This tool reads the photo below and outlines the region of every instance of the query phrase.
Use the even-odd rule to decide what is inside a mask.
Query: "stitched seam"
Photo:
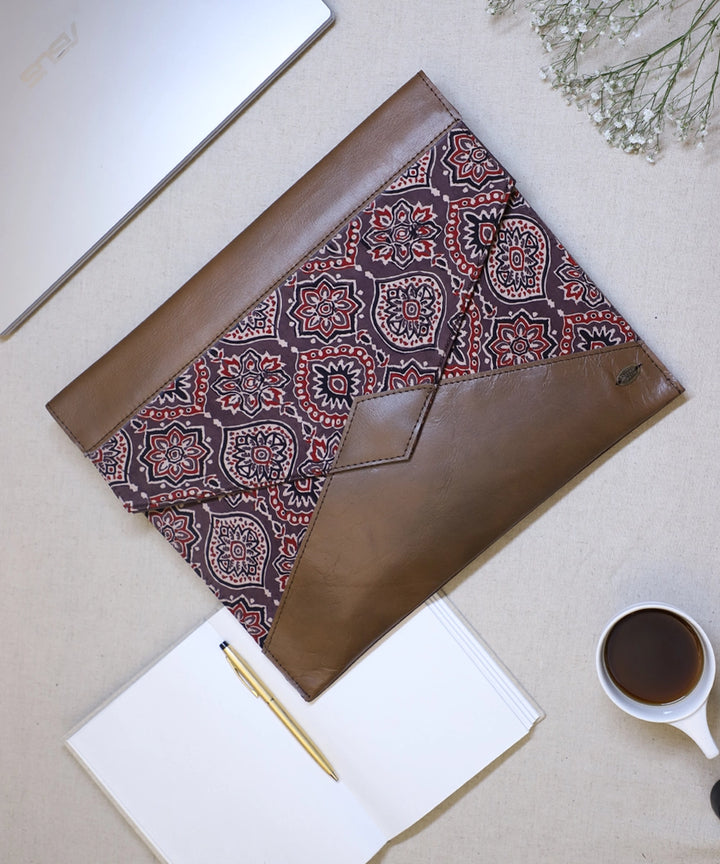
[[[83,446],[74,433],[61,418],[56,412],[50,402],[45,406],[51,415],[63,430],[80,449],[86,454],[93,451],[85,451]]]
[[[678,395],[682,395],[683,389],[675,379],[673,376],[665,372],[653,356],[645,347],[645,343],[640,340],[637,343],[647,358],[666,381],[676,391]]]
[[[424,73],[421,72],[420,79],[442,105],[447,112],[449,114],[456,119],[460,119],[460,116],[453,106],[451,106],[440,92],[430,81]]]
[[[427,144],[404,163],[400,169],[396,171],[374,189],[362,202],[358,207],[353,208],[350,213],[339,220],[318,243],[305,252],[290,268],[262,293],[256,297],[227,323],[199,352],[166,379],[164,383],[139,402],[130,412],[88,448],[87,452],[92,452],[112,435],[137,413],[140,407],[146,404],[152,399],[184,370],[195,362],[219,339],[229,330],[232,324],[245,316],[247,312],[282,285],[292,273],[296,271],[300,266],[337,233],[340,228],[361,211],[391,183],[393,179],[402,173],[425,152],[435,146],[438,142],[459,119],[451,114],[451,121]]]
[[[603,354],[617,353],[632,347],[639,347],[661,375],[678,393],[682,392],[672,378],[668,376],[646,351],[644,343],[640,340],[633,340],[614,347],[574,353],[559,356],[535,363],[513,365],[506,369],[497,369],[471,375],[465,375],[454,378],[442,380],[438,386],[444,386],[461,384],[469,380],[475,380],[487,377],[491,377],[518,372],[532,368],[540,368],[574,360],[582,356],[597,356]]]
[[[287,596],[288,598],[295,585],[295,576],[297,568],[302,560],[302,556],[299,550],[297,558],[285,590],[282,595],[281,602],[273,621],[273,623],[263,646],[269,646],[272,641],[274,634],[274,624],[279,618]],[[320,500],[316,507],[310,527],[302,543],[302,547],[306,547],[308,544],[316,526],[326,499],[328,490],[335,475],[331,475],[327,479],[323,487]],[[271,653],[268,647],[268,653]]]
[[[263,652],[272,658],[274,662],[284,673],[288,678],[294,682],[297,688],[308,701],[310,699],[310,695],[297,681],[293,675],[271,650],[267,647],[267,643],[270,638],[269,634],[263,647]]]
[[[400,390],[393,390],[375,394],[361,401],[368,401],[372,399],[384,398],[390,396],[403,392],[427,389],[428,390],[420,408],[418,416],[416,421],[412,428],[409,436],[401,451],[395,455],[360,461],[354,463],[333,467],[332,471],[343,471],[362,466],[381,464],[386,462],[399,460],[407,456],[408,449],[416,434],[425,416],[428,402],[432,395],[434,387],[432,388],[428,385]],[[351,428],[351,424],[348,425],[348,438]]]

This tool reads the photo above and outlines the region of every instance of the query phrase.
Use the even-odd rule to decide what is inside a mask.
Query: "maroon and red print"
[[[516,190],[510,177],[461,122],[434,144],[358,214],[116,432],[90,457],[129,511],[146,511],[152,524],[189,563],[261,644],[268,632],[356,397],[632,341],[636,336]]]

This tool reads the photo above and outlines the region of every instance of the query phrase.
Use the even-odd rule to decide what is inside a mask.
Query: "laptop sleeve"
[[[309,700],[318,696],[372,644],[524,516],[615,443],[678,396],[682,388],[527,203],[513,180],[422,72],[398,91],[150,317],[48,403],[49,410],[101,473],[128,511],[144,513]]]

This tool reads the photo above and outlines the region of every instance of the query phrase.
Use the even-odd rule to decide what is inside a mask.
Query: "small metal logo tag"
[[[627,386],[636,380],[640,373],[642,364],[631,364],[621,370],[616,379],[616,384],[620,386]]]

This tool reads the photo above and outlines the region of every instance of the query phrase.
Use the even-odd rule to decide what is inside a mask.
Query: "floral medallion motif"
[[[414,261],[432,258],[435,247],[434,238],[441,233],[432,207],[419,203],[411,204],[403,198],[391,205],[375,208],[371,211],[370,230],[363,235],[363,241],[369,249],[372,259],[387,264],[391,263],[401,269],[405,269]]]
[[[487,266],[490,287],[502,299],[512,304],[544,297],[546,274],[548,263],[548,241],[546,236],[537,224],[525,217],[513,216],[503,220],[499,230],[496,243],[491,251]]]
[[[211,389],[220,397],[218,401],[221,407],[235,414],[241,412],[252,418],[265,408],[279,406],[282,402],[285,386],[290,382],[290,378],[283,370],[283,364],[280,358],[266,353],[261,356],[251,347],[239,355],[223,356],[220,365],[220,369],[211,385]]]
[[[373,391],[377,383],[373,358],[361,346],[339,345],[301,353],[298,358],[295,379],[295,387],[300,405],[307,415],[327,428],[338,429],[343,427],[355,397]]]
[[[247,598],[241,596],[234,602],[225,604],[229,610],[237,619],[245,629],[258,643],[262,644],[270,629],[271,623],[268,619],[267,615],[268,611],[266,606],[253,605]]]
[[[556,268],[555,272],[560,282],[560,287],[566,299],[592,307],[600,306],[604,299],[598,288],[594,283],[563,247],[561,247],[563,254],[562,263]]]
[[[204,358],[199,358],[196,362],[170,382],[157,395],[148,405],[138,411],[138,418],[160,422],[201,413],[205,410],[208,388],[209,370]]]
[[[250,515],[233,514],[225,516],[212,516],[207,542],[206,559],[213,575],[219,582],[234,587],[256,584],[262,584],[268,557],[269,543],[266,533],[261,523]]]
[[[233,343],[244,343],[263,338],[275,336],[280,305],[279,293],[276,291],[270,294],[253,308],[245,317],[240,320],[236,326],[222,337],[222,341]]]
[[[323,341],[328,342],[338,337],[354,333],[356,328],[356,317],[363,304],[356,298],[354,281],[335,281],[329,276],[321,276],[317,281],[300,283],[296,286],[295,300],[290,313],[299,324],[298,335],[308,337],[318,337]]]
[[[442,159],[443,164],[450,170],[452,183],[458,185],[469,185],[480,187],[490,178],[497,177],[503,177],[505,173],[501,166],[497,163],[474,135],[468,129],[461,129],[450,133],[448,147]]]
[[[410,351],[434,345],[445,309],[445,290],[435,277],[429,274],[413,274],[401,278],[376,281],[376,290],[373,311],[373,320],[379,332],[389,345],[401,351]]]
[[[331,269],[337,270],[349,268],[355,266],[358,246],[360,241],[361,219],[354,219],[328,242],[310,259],[302,265],[302,272],[308,274],[325,271]]]
[[[279,548],[279,555],[274,559],[273,564],[277,573],[277,581],[281,591],[285,590],[289,578],[292,572],[298,552],[302,533],[298,536],[293,534],[287,534],[282,538]]]
[[[169,508],[165,510],[149,513],[149,519],[151,523],[159,532],[185,559],[189,561],[192,549],[199,541],[199,535],[194,526],[194,518],[192,513]]]
[[[449,204],[447,222],[445,228],[445,242],[452,258],[461,272],[473,280],[478,279],[497,232],[499,223],[509,198],[509,193],[505,190],[497,190],[492,192],[479,194],[473,197],[462,198]]]
[[[430,150],[421,156],[396,178],[387,189],[385,193],[403,193],[411,189],[420,189],[428,187],[430,175],[434,160],[434,150]]]
[[[295,455],[296,445],[295,437],[289,427],[278,423],[263,423],[224,430],[221,457],[221,464],[227,476],[235,483],[247,488],[257,488],[279,483],[289,476]]]
[[[335,432],[326,437],[314,435],[310,443],[308,451],[308,457],[300,467],[300,473],[304,476],[311,477],[324,476],[330,471],[338,450],[341,437],[340,432]]]
[[[435,371],[423,369],[418,365],[416,361],[412,360],[400,366],[389,367],[386,374],[386,389],[390,390],[406,388],[426,384],[434,384],[436,379]]]
[[[519,313],[514,318],[495,321],[487,348],[495,357],[499,368],[533,362],[548,356],[557,348],[557,343],[549,334],[549,321],[527,317],[524,313]]]
[[[609,310],[603,310],[571,315],[566,315],[563,320],[563,328],[560,349],[560,354],[567,354],[579,351],[587,351],[634,341],[637,337],[624,319]]]
[[[146,433],[144,450],[139,457],[147,469],[149,482],[169,481],[173,483],[185,482],[202,477],[205,472],[205,462],[210,454],[210,450],[203,440],[203,431],[201,427],[183,427],[178,423],[174,423],[157,431]]]
[[[268,489],[268,501],[275,514],[282,520],[293,526],[305,525],[309,523],[320,496],[325,478],[318,475],[318,477],[297,477],[290,481]]]
[[[479,371],[482,356],[481,341],[483,331],[482,320],[479,308],[475,302],[471,302],[468,306],[466,314],[459,313],[452,318],[450,325],[455,337],[450,355],[443,373],[444,378],[467,374],[472,374]]]
[[[131,445],[127,435],[123,430],[119,430],[111,438],[89,456],[89,458],[109,484],[125,482],[128,463],[131,450]]]

